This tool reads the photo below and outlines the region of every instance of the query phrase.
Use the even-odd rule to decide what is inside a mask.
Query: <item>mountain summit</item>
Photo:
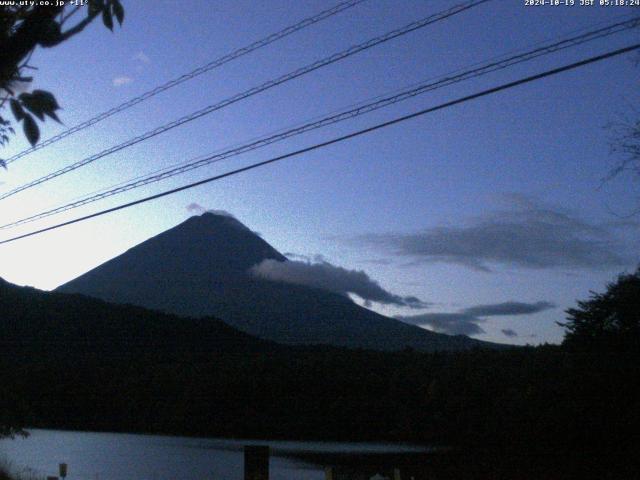
[[[208,212],[191,218],[177,226],[149,239],[77,278],[58,288],[61,292],[80,293],[116,303],[136,305],[188,317],[214,316],[241,330],[259,337],[287,344],[328,344],[338,346],[384,350],[395,350],[409,347],[423,351],[464,349],[484,344],[468,337],[437,334],[381,315],[359,306],[343,295],[315,288],[258,278],[249,271],[264,260],[287,261],[285,257],[239,221],[231,216]]]

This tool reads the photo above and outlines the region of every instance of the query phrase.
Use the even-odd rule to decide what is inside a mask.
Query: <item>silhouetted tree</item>
[[[84,30],[96,17],[101,16],[104,25],[112,31],[114,24],[114,17],[121,25],[124,18],[124,10],[119,0],[86,0],[82,6],[58,4],[63,2],[45,2],[50,5],[37,5],[38,2],[17,2],[13,5],[0,5],[0,113],[8,104],[17,123],[21,122],[26,138],[34,146],[40,138],[39,128],[34,117],[43,122],[47,116],[58,121],[56,113],[59,107],[54,96],[49,92],[42,90],[34,90],[30,92],[18,93],[18,89],[23,90],[33,79],[27,72],[35,69],[29,63],[32,54],[36,47],[51,48],[63,43]],[[9,134],[15,133],[10,121],[0,114],[0,146],[9,142]],[[72,24],[70,22],[80,10],[86,10],[86,16]]]
[[[591,299],[583,301],[578,301],[578,307],[567,310],[567,322],[558,324],[566,328],[564,345],[573,348],[591,350],[598,350],[602,349],[611,350],[638,351],[640,347],[640,267],[632,274],[620,274],[616,281],[607,285],[606,293],[599,293],[591,292]]]

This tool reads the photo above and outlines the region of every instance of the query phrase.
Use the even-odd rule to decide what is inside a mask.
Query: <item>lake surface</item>
[[[374,456],[410,457],[423,454],[428,450],[423,447],[393,444],[303,442],[273,441],[233,440],[126,434],[40,430],[30,430],[30,435],[27,439],[0,440],[0,460],[8,462],[14,472],[32,473],[43,476],[58,474],[58,463],[68,463],[68,480],[243,480],[244,445],[269,445],[271,450],[270,465],[270,480],[325,480],[325,467],[331,464],[333,458],[344,459]]]

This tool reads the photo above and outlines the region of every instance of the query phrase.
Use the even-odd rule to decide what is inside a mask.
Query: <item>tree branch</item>
[[[79,6],[77,6],[71,10],[67,15],[64,15],[64,12],[61,12],[61,17],[60,24],[61,26],[83,7]]]
[[[62,42],[67,40],[73,36],[83,31],[95,18],[100,12],[96,12],[98,13],[93,13],[89,15],[83,20],[65,32],[61,33],[60,38],[55,44],[49,45],[49,47],[54,46]]]

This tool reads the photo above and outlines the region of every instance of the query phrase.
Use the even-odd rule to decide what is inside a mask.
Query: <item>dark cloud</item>
[[[463,265],[480,271],[490,271],[492,265],[498,264],[538,269],[558,268],[587,269],[619,268],[635,262],[635,258],[615,234],[616,229],[610,225],[590,223],[565,212],[548,208],[521,196],[511,196],[509,209],[479,218],[462,225],[433,227],[417,233],[400,233],[374,234],[357,237],[357,241],[372,245],[410,260],[411,264],[430,262],[443,262]]]
[[[202,213],[206,212],[206,208],[197,203],[193,202],[186,206],[187,211],[189,212],[198,213]]]
[[[524,315],[533,314],[556,307],[553,303],[542,301],[534,303],[527,303],[510,301],[508,302],[493,304],[479,305],[468,308],[462,311],[465,313],[476,316],[501,316]]]
[[[479,305],[471,307],[452,313],[429,313],[407,316],[395,316],[398,320],[418,326],[425,326],[434,331],[454,335],[478,335],[486,332],[478,325],[486,321],[486,317],[499,316],[517,316],[534,314],[555,307],[552,303],[543,301],[528,303],[511,301],[502,303]],[[518,335],[515,331],[503,328],[502,333],[507,336],[514,337]]]
[[[401,321],[415,325],[428,327],[429,329],[439,333],[443,333],[451,335],[465,335],[469,336],[486,333],[478,324],[486,320],[462,313],[425,313],[425,314],[406,316],[396,316],[395,318]]]
[[[502,329],[501,332],[506,336],[511,338],[518,337],[518,333],[515,331],[511,329]]]
[[[393,305],[412,308],[426,308],[428,304],[413,296],[404,297],[390,293],[369,277],[363,270],[350,270],[333,265],[325,260],[320,256],[315,256],[319,261],[312,263],[305,261],[290,260],[285,262],[269,259],[263,261],[251,269],[252,274],[266,279],[303,285],[324,289],[345,295],[349,293],[356,294],[367,302],[376,302],[382,304]]]

